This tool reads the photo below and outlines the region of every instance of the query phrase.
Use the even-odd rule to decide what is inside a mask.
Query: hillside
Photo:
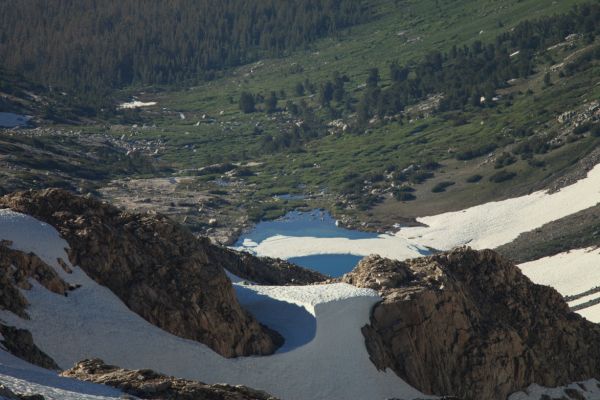
[[[598,2],[561,1],[540,9],[534,0],[503,3],[464,1],[452,3],[373,0],[363,6],[369,9],[369,18],[353,20],[351,28],[336,24],[336,30],[307,37],[307,50],[292,45],[274,58],[263,58],[270,53],[255,53],[260,61],[237,67],[227,67],[209,81],[143,86],[141,81],[124,88],[118,83],[97,103],[94,91],[80,99],[104,107],[83,118],[72,140],[73,127],[31,133],[37,140],[21,144],[22,138],[5,137],[7,151],[4,192],[35,187],[63,186],[93,192],[132,210],[154,209],[168,214],[197,232],[223,243],[232,243],[240,230],[263,218],[273,218],[299,207],[329,209],[343,224],[381,232],[393,229],[389,221],[413,224],[416,217],[441,213],[556,186],[563,177],[581,173],[581,163],[594,163],[598,132],[598,72]],[[62,159],[65,145],[56,145],[56,134],[65,144],[88,147],[99,138],[112,147],[100,151],[118,162],[85,165],[81,172],[68,159],[50,171],[51,179],[40,180],[38,175],[51,166],[45,159]],[[34,162],[11,150],[16,145],[34,154]],[[41,109],[28,110],[44,124]],[[115,3],[104,11],[109,14],[121,7]],[[121,107],[113,98],[135,106]],[[158,18],[160,9],[151,8],[150,13]],[[57,111],[50,114],[61,116],[69,114]]]
[[[227,272],[230,261],[204,240],[193,240],[185,230],[160,216],[122,213],[108,205],[56,191],[22,193],[1,198],[2,204],[11,208],[0,211],[0,276],[3,286],[19,294],[1,298],[0,380],[15,392],[43,393],[49,400],[65,398],[64,389],[75,392],[117,397],[118,391],[59,378],[55,372],[36,367],[8,353],[16,353],[11,328],[28,337],[29,348],[17,356],[39,363],[41,353],[55,368],[68,369],[61,376],[101,383],[143,398],[175,399],[201,392],[208,399],[262,399],[270,396],[247,387],[264,390],[282,399],[339,399],[430,398],[427,394],[460,395],[465,399],[518,399],[520,395],[556,393],[593,399],[596,394],[599,326],[572,312],[556,290],[534,284],[514,264],[491,251],[462,249],[403,262],[375,257],[365,258],[350,275],[323,284],[299,286],[266,286],[250,283]],[[223,350],[234,343],[229,335],[218,334],[221,323],[237,328],[245,316],[234,311],[240,304],[264,325],[280,332],[286,342],[275,354],[234,359],[223,358]],[[158,317],[164,307],[154,303],[159,292],[167,308],[179,301],[191,304],[163,316],[176,320],[182,312],[193,322],[196,315],[203,315],[205,337],[191,341],[171,329],[186,327]],[[173,268],[165,268],[159,255],[151,253],[156,265],[146,259],[154,248],[169,253]],[[123,245],[128,251],[115,252],[115,264],[103,262],[100,252]],[[136,302],[117,285],[129,276],[136,276],[138,283],[130,286]],[[98,246],[88,242],[98,235],[110,244]],[[31,212],[51,224],[12,210]],[[192,291],[172,290],[173,286],[196,288]],[[556,368],[553,359],[564,361],[565,367]],[[245,326],[241,331],[250,334],[254,326]],[[553,386],[546,391],[533,383]],[[131,260],[126,266],[120,262],[121,256]],[[182,259],[195,264],[189,270]],[[248,385],[234,387],[216,382]],[[104,358],[112,366],[91,358]],[[154,272],[138,274],[144,267]],[[187,277],[183,282],[178,274],[183,271]],[[340,386],[340,375],[349,380]],[[220,339],[217,348],[210,338]]]
[[[425,399],[498,400],[599,399],[600,380],[600,0],[448,0],[255,0],[195,1],[75,0],[0,2],[0,400],[151,398],[225,400],[344,400]]]
[[[315,41],[311,49],[282,58],[268,59],[229,71],[225,77],[179,91],[123,91],[124,100],[130,95],[158,105],[139,109],[135,115],[145,121],[147,129],[115,126],[115,136],[124,134],[133,143],[164,143],[160,157],[182,171],[178,174],[186,184],[173,189],[183,200],[189,192],[214,193],[228,203],[217,207],[223,223],[239,225],[240,219],[273,218],[296,206],[324,206],[347,224],[382,230],[392,228],[384,222],[390,218],[408,221],[415,217],[455,210],[487,201],[508,198],[551,186],[553,182],[574,169],[596,145],[598,84],[597,42],[590,33],[575,34],[587,26],[581,11],[569,11],[572,4],[563,1],[541,9],[532,1],[497,5],[492,2],[461,2],[461,7],[405,2],[377,2],[374,20],[344,31],[335,37]],[[506,50],[496,47],[496,53],[519,69],[518,44],[510,45],[519,36],[541,38],[532,50],[530,70],[520,77],[517,69],[498,70],[494,81],[464,87],[473,92],[466,102],[435,109],[448,90],[436,74],[422,75],[422,98],[404,98],[403,112],[367,110],[368,121],[359,122],[359,110],[368,97],[380,96],[373,104],[385,105],[399,83],[390,74],[399,67],[408,66],[411,83],[426,65],[427,57],[439,50],[443,60],[456,48],[491,45],[507,40]],[[104,192],[111,200],[130,197],[132,188],[110,186]],[[206,232],[205,222],[214,216],[201,214],[186,218],[192,228]],[[243,113],[238,103],[243,93],[253,96],[255,112]],[[473,72],[457,70],[453,61],[443,61],[441,73],[469,75]],[[161,190],[152,181],[136,183],[135,191]],[[545,24],[559,25],[554,14],[568,15],[560,31],[546,29]],[[303,194],[304,200],[278,201],[274,196],[282,194]],[[371,90],[366,81],[374,67],[379,69]],[[536,28],[529,29],[524,20],[534,21]],[[330,86],[332,100],[323,103]],[[212,164],[224,164],[216,169],[202,169]],[[438,15],[449,16],[442,23]],[[234,162],[242,167],[227,167]],[[462,28],[454,33],[454,25]],[[478,99],[474,106],[470,97]]]

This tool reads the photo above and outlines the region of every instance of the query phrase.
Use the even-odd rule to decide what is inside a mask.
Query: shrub
[[[416,197],[415,195],[411,193],[405,192],[396,191],[394,194],[394,197],[399,201],[412,201],[416,199]]]
[[[407,193],[411,193],[415,192],[415,189],[413,187],[406,185],[402,185],[396,189],[396,191],[401,192]]]
[[[491,182],[498,183],[504,182],[513,179],[517,174],[514,172],[510,172],[502,170],[492,175],[489,179]]]
[[[255,110],[255,106],[256,100],[252,94],[248,92],[242,92],[240,98],[239,103],[239,107],[242,112],[247,113],[253,113]]]
[[[448,187],[455,185],[455,182],[449,181],[438,182],[432,189],[433,194],[434,193],[438,193],[445,192]]]
[[[573,129],[573,134],[578,135],[584,134],[584,133],[588,132],[591,128],[591,124],[587,123],[586,123],[578,126]]]
[[[545,166],[545,161],[536,159],[534,158],[532,158],[528,160],[528,164],[532,167],[540,168]]]
[[[464,161],[473,159],[484,155],[493,151],[498,147],[494,144],[488,144],[478,147],[479,148],[468,149],[464,151],[457,153],[455,157],[458,160]]]
[[[494,166],[495,169],[499,169],[510,165],[515,163],[516,162],[516,158],[511,154],[506,152],[503,152],[496,160]]]
[[[422,183],[427,180],[433,177],[435,175],[431,172],[427,171],[415,171],[410,178],[411,182],[418,184]]]
[[[467,178],[466,181],[468,183],[475,183],[480,182],[483,177],[480,175],[478,173]]]

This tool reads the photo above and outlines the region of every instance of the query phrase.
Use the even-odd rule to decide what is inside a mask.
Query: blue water
[[[243,234],[234,246],[241,247],[245,239],[249,239],[257,243],[261,242],[270,237],[278,235],[297,237],[337,238],[358,239],[378,238],[378,234],[351,230],[336,226],[335,221],[329,213],[319,210],[308,212],[293,211],[278,220],[260,222],[251,231]],[[328,254],[326,255],[314,255],[290,258],[289,261],[334,277],[340,276],[351,271],[362,257],[346,254]]]
[[[277,235],[281,235],[295,237],[307,237],[330,238],[338,237],[352,239],[359,239],[374,238],[379,237],[377,233],[364,232],[346,229],[336,226],[334,218],[327,212],[316,210],[317,211],[305,212],[294,211],[287,214],[283,217],[273,221],[264,221],[257,224],[251,231],[244,234],[239,238],[235,246],[241,246],[245,239],[250,239],[255,242],[259,243],[268,238]]]
[[[347,254],[327,254],[323,255],[313,255],[289,258],[288,261],[306,268],[315,269],[324,274],[334,277],[339,277],[351,271],[363,257]]]

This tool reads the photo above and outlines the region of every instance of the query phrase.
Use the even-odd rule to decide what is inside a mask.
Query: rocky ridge
[[[210,385],[199,382],[171,377],[159,374],[151,370],[127,370],[104,364],[103,360],[93,359],[79,362],[72,368],[63,372],[61,376],[112,386],[134,396],[143,399],[176,400],[278,400],[264,392],[255,390],[244,386],[235,386],[219,384]]]
[[[260,324],[239,305],[233,288],[222,267],[228,267],[227,259],[215,259],[219,253],[208,239],[196,239],[189,231],[161,215],[128,213],[89,197],[79,197],[58,189],[15,193],[0,198],[0,207],[30,215],[55,227],[69,244],[69,256],[71,264],[79,266],[96,282],[107,287],[121,299],[130,309],[157,326],[178,336],[204,343],[225,357],[272,354],[284,341],[279,334]]]
[[[316,271],[306,269],[290,263],[284,260],[265,257],[257,257],[245,252],[234,252],[220,248],[213,248],[217,258],[227,260],[226,262],[228,271],[241,278],[262,285],[276,285],[280,286],[291,285],[305,285],[322,282],[331,278]]]
[[[513,264],[491,250],[478,251],[462,248],[447,253],[403,262],[389,260],[374,256],[363,259],[354,271],[341,278],[344,282],[379,291],[384,300],[373,309],[370,324],[362,328],[371,359],[379,369],[389,368],[407,382],[427,394],[454,395],[464,399],[506,399],[509,394],[535,383],[548,387],[557,387],[571,382],[600,377],[600,327],[571,312],[559,293],[552,288],[534,284]]]

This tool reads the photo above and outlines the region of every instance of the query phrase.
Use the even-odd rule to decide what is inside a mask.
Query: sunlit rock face
[[[490,250],[478,251],[462,248],[447,253],[402,262],[373,257],[365,258],[343,281],[359,286],[378,290],[384,299],[373,310],[370,324],[362,328],[371,358],[379,369],[390,368],[406,381],[425,393],[458,396],[465,399],[506,399],[509,394],[535,383],[549,387],[559,386],[575,381],[598,377],[600,369],[600,327],[571,312],[560,294],[552,288],[534,284],[512,263]]]

